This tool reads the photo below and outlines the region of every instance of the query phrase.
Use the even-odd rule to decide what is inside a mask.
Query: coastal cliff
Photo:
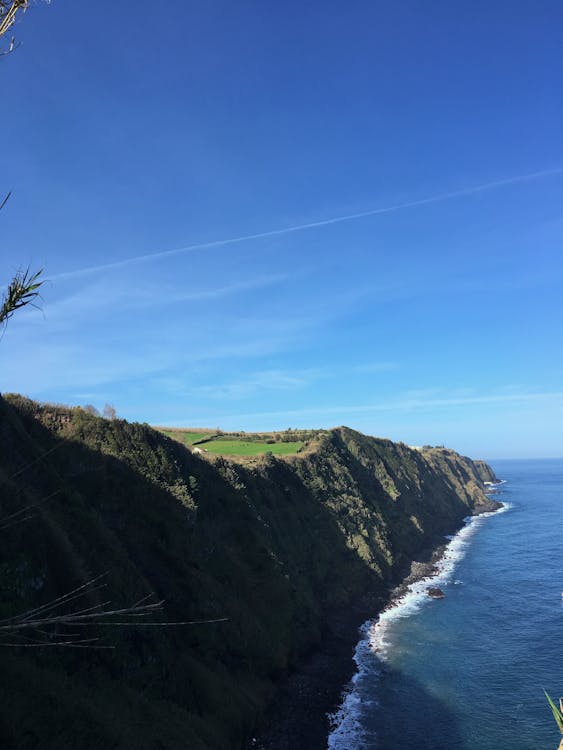
[[[478,474],[482,481],[486,483],[490,483],[494,484],[499,482],[499,480],[494,473],[492,469],[485,461],[479,460],[472,461],[477,469]]]
[[[319,435],[299,454],[281,459],[268,455],[239,461],[201,456],[146,425],[104,420],[77,408],[43,406],[17,396],[0,399],[0,620],[49,603],[102,574],[104,590],[90,593],[82,608],[110,601],[113,609],[127,606],[152,593],[165,604],[159,620],[168,623],[227,619],[196,625],[84,627],[84,637],[97,639],[89,649],[7,646],[0,651],[4,684],[10,687],[0,718],[0,743],[3,748],[188,748],[192,750],[240,748],[255,732],[282,679],[321,644],[332,617],[357,606],[374,609],[409,570],[412,560],[459,527],[464,516],[496,507],[483,490],[493,470],[444,448],[419,449],[366,436],[342,426]],[[0,636],[8,644],[10,633]]]

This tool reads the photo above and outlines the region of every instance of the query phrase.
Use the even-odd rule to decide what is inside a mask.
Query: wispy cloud
[[[247,420],[261,418],[307,418],[311,417],[322,418],[337,416],[345,419],[354,415],[378,412],[409,412],[421,410],[471,406],[488,406],[516,404],[552,403],[563,407],[563,391],[553,391],[549,392],[532,392],[485,394],[470,396],[456,396],[437,398],[417,398],[406,396],[384,401],[359,404],[330,405],[311,408],[242,414],[223,416],[219,421]],[[218,420],[217,416],[213,416],[214,421]]]
[[[171,359],[165,360],[159,351],[149,350],[144,352],[138,351],[134,352],[126,351],[108,353],[103,347],[84,346],[80,342],[73,344],[57,344],[52,341],[36,342],[28,361],[24,359],[26,355],[25,350],[19,358],[10,357],[3,369],[3,389],[17,391],[36,397],[43,397],[43,394],[74,390],[86,392],[105,384],[130,381],[132,377],[137,378],[146,377],[163,369],[171,364]]]
[[[197,325],[189,325],[189,317],[171,315],[163,326],[161,319],[145,316],[142,325],[137,324],[132,327],[117,326],[112,304],[105,307],[103,320],[80,308],[58,318],[56,323],[46,327],[29,325],[22,319],[16,320],[2,349],[7,355],[2,372],[3,390],[16,390],[40,397],[52,392],[85,391],[95,387],[169,376],[179,387],[166,390],[190,396],[193,379],[192,369],[208,364],[217,377],[232,371],[233,363],[276,356],[297,346],[323,321],[323,317],[307,316],[301,313],[291,316],[240,316],[226,320],[224,314],[212,319],[205,315]],[[298,383],[302,374],[291,374],[286,377],[286,385],[292,377]],[[236,391],[234,382],[227,382],[224,389]],[[72,336],[60,336],[67,329],[71,330]],[[260,383],[265,387],[267,377],[262,375]],[[265,373],[269,368],[258,368],[256,372]],[[270,385],[275,385],[275,378],[270,374]],[[278,374],[277,385],[281,385],[282,376]],[[226,359],[229,363],[228,369],[222,364]]]
[[[361,374],[373,374],[389,372],[399,369],[400,367],[399,363],[392,361],[383,361],[377,362],[370,362],[353,365],[349,368],[349,371]]]
[[[69,279],[102,271],[121,269],[132,265],[164,259],[168,257],[261,239],[274,237],[361,219],[441,202],[500,188],[511,185],[556,175],[563,174],[563,166],[505,178],[457,190],[432,195],[428,197],[350,214],[339,215],[311,222],[287,226],[271,230],[201,243],[193,244],[178,248],[158,251],[108,263],[72,270],[51,276],[52,280]]]
[[[237,381],[220,384],[203,385],[192,389],[192,393],[199,394],[209,398],[220,398],[238,399],[252,396],[261,391],[277,391],[292,390],[302,388],[310,383],[310,379],[304,374],[297,375],[278,370],[269,370],[249,374],[249,375]]]
[[[216,300],[280,284],[287,280],[287,274],[272,274],[258,276],[244,280],[205,289],[188,289],[168,288],[152,283],[128,287],[112,282],[101,282],[89,285],[51,304],[46,302],[41,312],[52,328],[52,324],[62,324],[65,329],[75,327],[82,318],[86,317],[121,314],[127,311],[137,311],[158,306],[168,306],[173,304]],[[20,316],[20,322],[34,323],[38,312],[31,310]]]
[[[400,364],[393,362],[370,362],[342,367],[334,366],[321,366],[291,370],[283,369],[268,369],[245,373],[225,381],[217,380],[217,367],[205,368],[197,374],[197,378],[212,378],[213,382],[198,385],[193,383],[194,377],[193,368],[182,376],[158,376],[158,386],[178,397],[185,398],[201,397],[206,400],[239,399],[258,396],[268,392],[293,391],[305,389],[320,381],[347,378],[354,374],[373,374],[384,373],[398,369]]]

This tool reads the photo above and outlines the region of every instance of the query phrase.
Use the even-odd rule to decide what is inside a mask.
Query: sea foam
[[[464,519],[465,524],[458,533],[450,537],[442,556],[435,565],[433,574],[420,579],[409,585],[403,593],[398,597],[374,620],[367,621],[360,629],[360,639],[353,656],[358,670],[344,692],[342,703],[336,712],[329,716],[331,728],[327,746],[329,750],[366,750],[368,740],[361,717],[363,711],[369,708],[365,699],[360,696],[358,688],[364,680],[374,678],[384,667],[390,647],[389,636],[394,622],[411,616],[434,600],[427,593],[428,587],[446,586],[451,580],[457,563],[464,557],[472,537],[487,518],[506,511],[512,506],[504,501],[500,509]]]

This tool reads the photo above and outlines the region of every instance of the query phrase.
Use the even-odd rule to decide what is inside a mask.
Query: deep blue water
[[[328,740],[333,750],[400,750],[404,748],[423,750],[556,750],[560,738],[543,694],[543,686],[555,697],[563,694],[563,538],[561,534],[563,513],[563,460],[491,461],[498,476],[506,481],[496,498],[508,504],[508,510],[474,521],[454,540],[439,584],[447,598],[433,601],[422,592],[424,583],[362,639],[355,654],[360,670],[335,722],[336,730]]]

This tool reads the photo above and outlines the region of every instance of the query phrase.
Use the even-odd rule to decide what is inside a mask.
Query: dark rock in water
[[[433,588],[431,587],[427,589],[427,594],[431,597],[437,599],[441,599],[445,598],[445,594],[442,590],[438,588]]]
[[[503,507],[503,503],[495,500],[489,496],[494,493],[487,491],[487,500],[476,505],[474,507],[471,514],[475,516],[475,515],[479,515],[484,513],[495,512]]]

